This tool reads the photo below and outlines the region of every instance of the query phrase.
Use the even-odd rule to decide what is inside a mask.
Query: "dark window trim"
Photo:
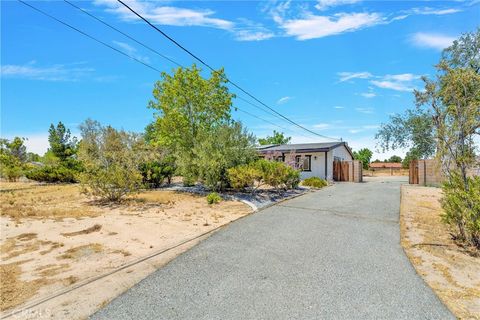
[[[305,172],[311,172],[312,170],[311,165],[311,161],[312,155],[306,155],[303,157],[307,158],[308,158],[309,168],[309,170],[305,170],[302,166],[302,171]],[[299,161],[302,157],[301,155],[296,155],[295,159],[297,163],[301,162]],[[297,162],[297,158],[299,159]]]

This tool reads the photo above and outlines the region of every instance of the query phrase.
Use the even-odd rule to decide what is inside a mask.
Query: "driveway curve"
[[[92,319],[453,319],[452,315],[417,274],[400,246],[399,225],[399,208],[400,186],[405,180],[397,178],[370,178],[365,184],[341,183],[282,203],[235,222],[210,237],[148,277],[93,315]]]

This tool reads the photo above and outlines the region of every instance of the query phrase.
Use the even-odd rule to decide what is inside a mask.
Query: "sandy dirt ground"
[[[241,202],[225,201],[215,205],[208,205],[205,197],[170,191],[150,191],[141,193],[119,204],[102,204],[80,194],[78,185],[41,185],[33,183],[0,183],[0,230],[0,265],[1,285],[0,308],[4,315],[71,288],[81,287],[13,316],[12,318],[82,319],[86,317],[155,270],[198,242],[200,238],[89,284],[83,285],[95,277],[114,271],[120,267],[198,236],[250,213],[251,208]]]
[[[394,170],[386,169],[376,169],[375,171],[371,170],[363,170],[363,175],[366,176],[374,177],[393,176],[409,176],[409,169],[398,169]]]
[[[480,255],[474,249],[460,246],[453,241],[446,225],[442,223],[440,215],[442,211],[439,201],[441,197],[441,189],[437,188],[406,185],[402,187],[401,210],[401,227],[402,245],[416,270],[456,316],[461,319],[480,319]]]

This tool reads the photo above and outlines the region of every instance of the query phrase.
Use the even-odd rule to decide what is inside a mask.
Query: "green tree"
[[[402,168],[409,168],[411,161],[420,159],[419,153],[415,150],[417,149],[412,148],[411,150],[407,152],[403,160],[402,161]]]
[[[156,82],[153,92],[154,99],[149,102],[149,107],[158,111],[155,115],[155,122],[146,129],[146,138],[154,144],[167,148],[176,160],[178,173],[182,175],[186,184],[190,184],[200,179],[204,180],[205,176],[202,167],[202,161],[198,159],[200,145],[205,146],[205,141],[212,142],[220,129],[231,124],[230,110],[234,95],[230,93],[227,87],[223,69],[211,73],[208,79],[202,77],[200,69],[194,65],[190,68],[177,68],[173,74],[162,73],[162,79]],[[222,153],[223,149],[214,151]]]
[[[368,169],[371,159],[373,152],[367,148],[362,148],[364,149],[360,149],[358,152],[356,151],[353,152],[353,156],[355,160],[360,160],[364,169]]]
[[[291,138],[292,137],[286,137],[283,132],[278,132],[274,130],[272,136],[267,136],[266,138],[262,138],[258,139],[258,141],[260,145],[279,144],[287,144],[290,142]]]
[[[77,141],[75,137],[71,137],[71,133],[69,129],[67,129],[61,121],[55,127],[52,123],[49,129],[49,137],[48,139],[50,146],[49,150],[57,157],[62,161],[64,161],[76,153]]]
[[[39,156],[38,154],[31,152],[27,152],[26,161],[29,162],[40,162],[41,160],[40,154]]]
[[[435,132],[437,155],[447,180],[443,187],[445,197],[442,203],[445,212],[444,221],[457,228],[457,238],[465,240],[480,249],[480,214],[479,207],[470,201],[464,200],[469,197],[477,198],[480,193],[480,185],[478,181],[468,176],[468,169],[477,164],[475,139],[480,135],[480,54],[479,50],[480,38],[480,27],[476,32],[464,35],[451,46],[444,51],[440,63],[436,66],[437,74],[435,80],[424,77],[425,87],[424,91],[415,91],[416,103],[418,108],[427,108],[431,114],[436,128]]]
[[[415,153],[420,158],[427,158],[432,156],[435,152],[435,130],[431,112],[420,108],[407,109],[404,114],[397,114],[390,116],[389,122],[381,124],[381,126],[375,137],[380,147],[384,151],[400,149],[409,149]]]
[[[29,170],[26,174],[27,178],[37,181],[54,183],[58,182],[67,183],[72,183],[77,182],[78,173],[82,170],[82,167],[76,156],[78,146],[77,139],[71,136],[70,130],[66,128],[61,121],[57,125],[51,124],[49,130],[49,148],[42,158],[40,159],[44,166],[40,167],[35,167]]]
[[[195,165],[198,169],[198,177],[200,181],[213,190],[222,190],[229,186],[228,169],[240,165],[249,163],[253,161],[258,157],[254,147],[256,138],[245,130],[240,122],[233,122],[218,127],[207,137],[203,141],[199,142],[193,150],[195,157]]]
[[[78,156],[83,165],[84,170],[80,175],[80,180],[84,192],[108,201],[120,201],[124,196],[137,191],[142,187],[142,176],[139,168],[140,164],[144,158],[144,143],[143,139],[140,135],[126,132],[122,130],[117,130],[109,126],[103,126],[99,123],[89,119],[80,126],[81,130],[82,139],[79,145]]]
[[[1,176],[11,181],[15,181],[22,176],[25,168],[25,163],[27,160],[27,152],[26,147],[24,144],[25,138],[16,137],[10,141],[11,140],[6,139],[0,139],[0,172]]]
[[[396,155],[392,155],[386,162],[396,163],[400,163],[402,162],[402,158],[401,157]]]

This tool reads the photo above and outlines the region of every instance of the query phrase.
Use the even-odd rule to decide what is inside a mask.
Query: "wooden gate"
[[[418,160],[412,160],[409,165],[409,184],[419,184],[419,175]]]
[[[350,181],[349,176],[349,162],[345,161],[335,160],[333,164],[333,179],[336,181]]]

